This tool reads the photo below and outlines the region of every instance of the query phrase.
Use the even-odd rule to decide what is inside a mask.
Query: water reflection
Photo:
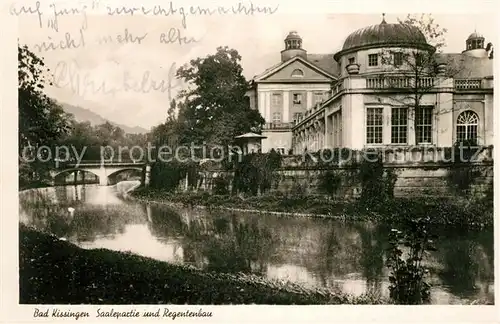
[[[79,189],[64,187],[20,194],[22,221],[65,238],[85,248],[104,248],[131,252],[165,261],[188,264],[211,271],[253,273],[264,277],[290,280],[311,286],[320,286],[355,294],[370,292],[388,297],[388,272],[385,266],[388,227],[368,223],[342,223],[330,220],[306,218],[292,218],[200,210],[178,209],[156,204],[140,204],[121,199],[116,187],[88,187]],[[431,268],[432,297],[434,303],[466,303],[479,298],[493,301],[493,231],[485,231],[480,233],[441,233],[436,252],[430,253],[426,262]],[[68,205],[76,208],[72,217],[67,209]]]
[[[452,294],[464,296],[468,298],[486,298],[492,291],[489,283],[493,282],[493,252],[490,247],[493,246],[493,237],[487,233],[471,233],[466,237],[446,242],[441,242],[440,247],[440,253],[436,256],[442,264],[442,268],[438,271],[438,275],[443,284],[447,286]]]

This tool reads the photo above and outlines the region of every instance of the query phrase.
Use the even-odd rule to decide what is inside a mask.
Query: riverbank
[[[256,197],[245,197],[226,195],[212,195],[207,192],[183,192],[173,193],[141,187],[129,193],[132,198],[140,201],[170,204],[178,204],[184,207],[218,208],[232,211],[249,212],[287,216],[320,217],[356,221],[377,221],[391,224],[403,221],[409,218],[414,218],[431,215],[431,221],[434,225],[453,226],[469,229],[480,229],[493,226],[493,202],[486,199],[474,201],[463,199],[443,199],[395,198],[379,203],[364,204],[358,201],[344,201],[329,199],[324,196],[319,196],[310,195],[306,196],[277,194],[269,194]]]
[[[20,303],[27,304],[204,304],[385,304],[389,302],[376,297],[353,297],[340,293],[334,293],[324,290],[311,290],[292,283],[265,280],[260,277],[240,274],[225,274],[201,271],[190,267],[175,265],[128,253],[116,252],[104,249],[86,250],[47,234],[41,233],[20,223],[19,235],[20,239]]]

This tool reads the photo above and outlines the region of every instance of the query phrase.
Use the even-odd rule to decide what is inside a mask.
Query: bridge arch
[[[124,167],[117,170],[113,170],[111,173],[107,174],[107,183],[109,184],[113,182],[112,180],[121,173],[127,171],[137,171],[140,175],[142,179],[142,176],[143,168],[139,167],[134,167],[130,166],[132,167]]]
[[[128,162],[116,162],[104,163],[101,161],[80,161],[79,164],[73,165],[67,165],[65,169],[57,169],[49,171],[54,182],[57,176],[64,173],[68,173],[77,171],[90,172],[99,178],[99,185],[105,186],[109,184],[110,177],[112,178],[120,173],[128,170],[132,170],[145,173],[144,181],[149,184],[150,171],[150,167],[144,163]],[[141,181],[142,179],[142,173],[141,175]]]
[[[83,168],[71,168],[67,169],[59,171],[59,170],[52,172],[52,174],[51,175],[54,182],[55,184],[55,182],[61,175],[68,174],[78,171],[82,172],[83,176],[87,173],[93,174],[97,179],[99,181],[100,181],[101,175],[97,173],[87,169]]]

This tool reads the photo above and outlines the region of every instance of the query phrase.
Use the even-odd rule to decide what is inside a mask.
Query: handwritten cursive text
[[[75,94],[83,97],[89,94],[95,95],[98,94],[110,95],[114,96],[118,93],[123,92],[147,93],[152,92],[159,92],[163,93],[167,92],[168,101],[171,101],[173,89],[181,87],[181,82],[175,78],[176,66],[176,62],[172,63],[165,78],[160,80],[153,79],[150,71],[143,71],[140,77],[136,78],[128,71],[123,71],[120,84],[111,84],[105,80],[95,80],[89,72],[82,72],[77,62],[73,60],[69,62],[63,61],[59,61],[54,71],[54,76],[53,83],[56,87],[69,89]]]

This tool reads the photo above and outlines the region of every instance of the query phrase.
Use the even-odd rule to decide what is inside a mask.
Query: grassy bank
[[[479,229],[493,225],[493,202],[485,199],[476,201],[461,199],[448,199],[440,198],[432,199],[410,198],[395,198],[378,203],[363,203],[359,201],[345,201],[333,200],[321,195],[313,195],[303,196],[299,195],[271,194],[247,197],[224,195],[212,195],[206,192],[188,192],[174,193],[144,188],[140,188],[132,193],[133,197],[140,200],[154,202],[171,202],[181,204],[186,207],[203,206],[210,208],[233,208],[263,211],[292,213],[312,215],[319,215],[327,217],[337,217],[347,220],[361,221],[366,220],[386,222],[390,224],[402,221],[406,219],[431,215],[431,221],[436,225],[455,226],[470,229]]]
[[[381,299],[367,296],[356,298],[321,290],[312,290],[290,283],[268,281],[256,276],[225,274],[206,272],[183,266],[174,265],[135,255],[102,249],[86,250],[46,234],[39,232],[20,224],[20,303],[27,304],[202,304],[368,304],[387,303]]]

